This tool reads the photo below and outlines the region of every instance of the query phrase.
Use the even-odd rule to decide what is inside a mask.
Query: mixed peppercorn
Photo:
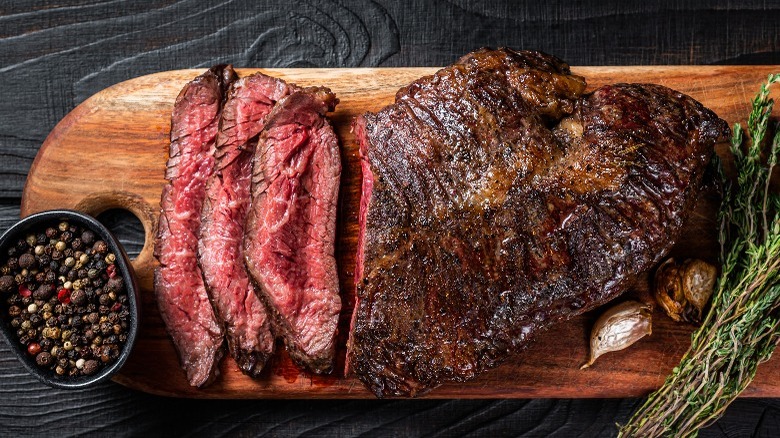
[[[74,377],[94,374],[104,367],[116,361],[127,338],[129,313],[126,287],[115,263],[117,255],[109,251],[107,243],[99,239],[93,231],[64,222],[46,228],[40,233],[31,233],[7,250],[7,259],[0,269],[0,288],[8,323],[39,367],[51,370],[57,375]]]

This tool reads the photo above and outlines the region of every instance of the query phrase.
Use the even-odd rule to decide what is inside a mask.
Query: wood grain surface
[[[436,69],[428,68],[356,69],[274,69],[262,71],[302,86],[324,85],[330,87],[341,101],[331,118],[342,145],[342,173],[336,253],[344,306],[340,320],[336,373],[320,377],[298,369],[285,354],[277,354],[259,380],[244,376],[231,359],[224,360],[218,380],[202,390],[189,386],[159,316],[152,289],[153,259],[153,236],[156,229],[168,145],[170,114],[175,97],[185,84],[203,71],[185,70],[158,73],[126,81],[95,94],[62,119],[45,141],[30,171],[21,204],[22,215],[53,208],[72,208],[97,215],[111,208],[127,209],[140,219],[145,231],[145,244],[133,264],[142,287],[143,316],[140,335],[131,358],[115,380],[130,387],[157,394],[209,398],[357,398],[372,397],[355,377],[342,375],[346,341],[354,296],[354,271],[361,178],[358,148],[350,127],[353,118],[367,111],[376,111],[392,101],[397,89]],[[465,384],[449,384],[430,393],[429,397],[499,398],[504,397],[620,397],[645,395],[659,386],[685,350],[693,326],[674,323],[659,310],[655,312],[653,335],[630,350],[605,356],[587,371],[578,369],[587,355],[587,338],[595,312],[556,326],[541,335],[528,351],[517,355],[508,363]],[[693,96],[732,124],[740,121],[749,111],[749,90],[756,90],[770,72],[780,70],[780,66],[720,66],[708,67],[575,67],[572,71],[587,78],[590,90],[607,83],[642,82],[663,84]],[[675,252],[679,257],[717,261],[715,231],[717,202],[705,196],[689,221]],[[757,379],[744,394],[750,396],[780,396],[780,359],[764,364]],[[649,300],[645,278],[632,288],[632,293]],[[243,69],[238,72],[243,76],[256,70]]]
[[[66,114],[94,93],[119,82],[149,73],[186,68],[202,68],[218,62],[231,62],[238,66],[283,67],[435,66],[448,64],[470,50],[486,45],[545,50],[577,65],[716,64],[780,64],[780,2],[759,0],[625,1],[585,0],[576,3],[493,0],[489,2],[430,0],[283,0],[136,0],[17,0],[0,2],[0,183],[0,231],[9,227],[19,216],[21,194],[29,168],[46,136]],[[0,342],[0,431],[7,436],[71,436],[92,435],[133,436],[429,436],[606,437],[616,435],[615,423],[623,423],[642,399],[422,400],[379,401],[235,400],[170,399],[147,394],[110,382],[88,391],[72,392],[48,389],[27,374],[4,343]],[[775,437],[780,429],[780,398],[739,398],[728,409],[722,419],[700,432],[700,437]],[[139,252],[145,238],[140,224],[110,210],[100,218],[112,226],[130,252]]]

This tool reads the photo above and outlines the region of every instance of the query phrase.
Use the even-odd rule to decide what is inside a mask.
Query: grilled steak
[[[445,382],[469,380],[527,345],[539,330],[598,306],[625,291],[640,273],[664,256],[678,237],[687,212],[698,194],[701,176],[713,152],[713,144],[728,135],[728,124],[691,98],[661,86],[623,84],[604,87],[584,96],[584,79],[571,75],[564,62],[540,53],[484,49],[462,58],[459,62],[400,90],[394,103],[375,114],[367,113],[354,123],[362,156],[363,179],[356,278],[357,300],[349,346],[349,365],[375,395],[419,395]]]
[[[245,270],[242,243],[246,216],[250,201],[251,161],[257,137],[263,128],[265,119],[277,101],[291,92],[292,88],[283,81],[259,73],[237,80],[231,88],[223,112],[216,144],[216,157],[215,170],[207,185],[206,198],[201,215],[203,223],[200,235],[199,260],[207,288],[218,317],[225,325],[230,352],[244,373],[255,376],[261,371],[267,359],[273,353],[274,341],[266,308],[256,294]]]
[[[224,96],[228,86],[237,77],[230,66],[216,66],[187,84],[177,98],[173,110],[171,128],[171,142],[165,178],[170,182],[162,189],[161,212],[155,247],[155,255],[159,262],[154,277],[155,292],[161,315],[178,351],[182,365],[186,372],[189,383],[194,386],[205,385],[216,373],[216,368],[222,355],[223,336],[221,328],[217,322],[207,295],[197,262],[198,237],[201,224],[200,213],[205,194],[205,186],[214,164],[214,145]]]
[[[290,95],[279,102],[269,117],[255,152],[252,185],[252,205],[247,221],[245,240],[245,253],[248,270],[275,313],[276,332],[284,337],[288,351],[295,362],[318,373],[328,372],[332,369],[335,352],[335,337],[341,304],[334,252],[337,201],[341,168],[338,141],[324,114],[334,109],[338,101],[329,89],[307,89]]]

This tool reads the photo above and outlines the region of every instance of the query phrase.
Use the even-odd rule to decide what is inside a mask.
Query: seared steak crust
[[[727,124],[691,98],[661,86],[620,84],[603,88],[584,96],[584,79],[571,75],[564,62],[540,53],[484,49],[463,57],[459,62],[398,91],[395,103],[375,114],[367,113],[354,123],[360,145],[364,179],[356,273],[357,300],[349,346],[349,362],[352,369],[375,395],[417,395],[448,381],[465,381],[502,362],[512,353],[525,347],[536,333],[554,323],[582,313],[619,295],[645,270],[667,253],[677,236],[700,187],[701,176],[713,152],[713,144],[728,134]]]
[[[237,77],[230,66],[216,66],[187,84],[177,97],[172,114],[170,151],[165,178],[170,182],[162,190],[161,211],[155,246],[155,255],[160,264],[154,274],[155,295],[162,318],[173,341],[190,384],[194,386],[203,386],[215,376],[218,363],[223,353],[223,334],[213,312],[197,263],[198,236],[201,224],[200,213],[205,194],[205,185],[214,165],[214,145],[222,106],[227,88]]]
[[[242,244],[245,222],[250,203],[251,161],[257,139],[264,126],[265,119],[277,101],[295,89],[281,80],[258,73],[238,80],[232,86],[223,112],[217,137],[215,170],[207,185],[206,198],[201,215],[203,223],[200,234],[199,261],[210,297],[217,315],[225,327],[230,352],[243,372],[252,376],[258,375],[274,348],[274,340],[267,311],[254,289],[245,270]]]
[[[296,92],[280,100],[269,116],[255,152],[252,185],[252,202],[244,237],[246,264],[251,275],[275,315],[275,332],[284,338],[290,356],[298,364],[318,373],[331,372],[335,353],[335,337],[341,304],[334,251],[337,204],[341,165],[337,138],[324,113],[334,110],[338,100],[327,88],[312,88]]]

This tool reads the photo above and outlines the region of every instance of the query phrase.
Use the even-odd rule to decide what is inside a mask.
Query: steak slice
[[[206,198],[201,215],[203,223],[200,234],[199,261],[210,297],[217,315],[225,327],[230,352],[243,372],[257,377],[274,348],[274,340],[266,308],[257,295],[245,270],[242,243],[246,217],[250,202],[251,162],[258,135],[262,131],[265,119],[277,101],[291,92],[293,88],[281,80],[258,73],[238,80],[231,87],[223,112],[216,144],[216,156],[215,171],[207,185]]]
[[[678,237],[688,211],[695,200],[715,142],[728,136],[728,124],[693,99],[662,86],[619,84],[583,96],[584,80],[571,74],[564,62],[540,53],[483,49],[398,91],[395,102],[376,114],[368,113],[354,122],[362,158],[363,182],[356,277],[357,301],[348,348],[350,367],[375,395],[418,395],[448,381],[465,381],[499,364],[514,352],[524,348],[539,330],[600,305],[625,291],[640,273],[664,256]]]
[[[205,194],[206,183],[214,165],[214,147],[222,105],[227,88],[236,76],[231,66],[216,66],[187,84],[177,97],[172,114],[170,151],[165,178],[169,181],[162,190],[161,211],[155,246],[155,255],[159,263],[154,274],[154,288],[160,313],[177,350],[190,385],[201,386],[209,382],[216,374],[216,369],[223,352],[223,335],[208,298],[197,262],[198,237],[201,224],[200,213]]]
[[[337,204],[341,167],[338,140],[324,113],[333,111],[339,100],[326,87],[296,92],[280,101],[269,117],[255,153],[252,184],[252,201],[244,243],[248,270],[274,312],[277,334],[283,336],[290,356],[298,364],[319,374],[332,371],[335,352],[335,338],[341,304],[334,251]]]

